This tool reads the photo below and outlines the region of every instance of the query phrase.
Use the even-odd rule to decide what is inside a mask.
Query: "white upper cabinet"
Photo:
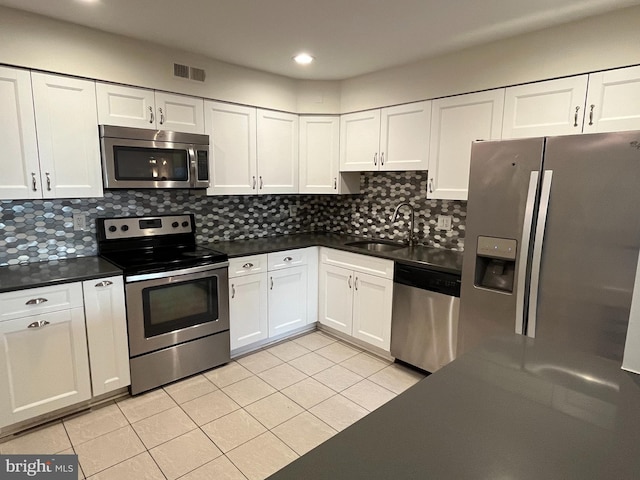
[[[204,100],[201,98],[172,94],[161,92],[155,92],[155,98],[157,114],[156,120],[158,129],[189,133],[200,134],[205,133],[204,112]]]
[[[208,195],[229,194],[257,194],[256,117],[256,108],[240,106],[210,101],[205,101],[205,118],[206,132],[210,138],[210,188],[206,191]]]
[[[577,76],[511,87],[506,89],[502,132],[502,139],[578,134],[582,132],[583,119],[585,114],[584,105],[587,88],[588,75]]]
[[[426,170],[428,166],[431,107],[431,101],[425,101],[381,109],[381,116],[380,150],[379,155],[379,169],[383,171],[406,170]]]
[[[101,197],[103,193],[97,118],[95,82],[67,77],[32,72],[32,82],[38,146],[41,170],[42,198],[53,198]]]
[[[98,123],[103,124],[140,128],[158,129],[201,134],[205,132],[204,115],[204,100],[200,98],[154,91],[147,89],[102,83],[97,83]]]
[[[42,197],[35,125],[30,72],[25,70],[0,67],[0,172],[0,199],[26,199]]]
[[[336,194],[359,193],[360,173],[343,173],[339,172],[340,130],[340,118],[336,116],[300,116],[299,120],[300,124],[299,149],[300,162],[299,167],[299,193],[328,194]]]
[[[505,88],[483,92],[433,100],[432,107],[428,184],[428,199],[448,199],[467,200],[468,191],[471,145],[474,140],[500,140],[501,132]]]
[[[298,116],[293,114],[257,109],[257,147],[258,169],[258,193],[269,194],[298,193],[298,177],[299,173],[298,152]]]
[[[341,116],[340,125],[340,171],[378,171],[378,163],[380,132],[380,109],[368,111],[348,114]]]
[[[584,133],[592,133],[619,131],[640,129],[640,67],[637,66],[590,74],[584,125]]]
[[[425,170],[428,163],[431,101],[425,101],[380,109],[343,115],[341,119],[340,171],[382,171],[405,170]]]

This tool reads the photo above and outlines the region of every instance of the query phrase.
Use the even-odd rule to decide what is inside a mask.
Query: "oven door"
[[[169,347],[210,335],[229,329],[228,286],[228,269],[226,263],[182,270],[126,277],[126,297],[130,355],[132,357]]]

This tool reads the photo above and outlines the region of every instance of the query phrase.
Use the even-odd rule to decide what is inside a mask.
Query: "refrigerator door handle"
[[[515,332],[518,334],[524,334],[525,308],[525,290],[527,263],[534,212],[539,174],[538,170],[530,172],[530,178],[525,208],[521,241],[520,251],[518,259],[518,269],[516,299],[516,311]]]
[[[535,235],[533,253],[530,290],[529,307],[527,330],[527,337],[535,338],[537,308],[540,274],[542,251],[550,197],[553,171],[545,169],[542,184],[539,211]]]

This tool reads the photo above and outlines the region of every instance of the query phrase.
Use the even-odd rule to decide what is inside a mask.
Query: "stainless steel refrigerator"
[[[472,150],[460,307],[457,356],[492,334],[513,332],[550,339],[560,347],[567,345],[621,362],[623,354],[640,245],[640,131],[629,132],[540,138],[474,143]]]

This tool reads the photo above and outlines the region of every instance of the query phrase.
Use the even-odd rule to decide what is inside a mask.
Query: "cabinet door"
[[[299,184],[301,193],[312,193],[316,194],[329,193],[337,193],[339,169],[339,134],[340,130],[339,117],[335,116],[302,116],[300,120],[300,179]]]
[[[390,339],[392,306],[393,284],[392,280],[381,278],[371,275],[355,272],[354,287],[353,320],[353,336],[372,345],[380,348],[388,352],[390,348]]]
[[[42,193],[40,182],[40,176],[32,95],[31,80],[29,71],[0,67],[0,172],[0,199],[10,200],[19,199],[42,198]]]
[[[44,198],[102,197],[102,174],[98,133],[95,82],[33,72],[32,77],[37,135]]]
[[[83,281],[84,303],[93,397],[130,385],[128,340],[123,279],[120,275],[102,279]]]
[[[208,195],[227,194],[257,194],[256,123],[256,109],[251,107],[239,106],[210,101],[205,101],[205,118],[206,132],[210,137],[210,186],[207,191]]]
[[[340,171],[379,171],[380,117],[380,109],[343,115],[340,120]]]
[[[89,369],[83,309],[81,307],[41,315],[37,315],[0,322],[0,392],[0,428],[87,400],[91,397]]]
[[[502,139],[578,134],[582,132],[584,113],[584,104],[587,88],[587,75],[571,77],[529,84],[506,88],[502,133]]]
[[[257,146],[258,168],[258,183],[259,193],[269,194],[298,193],[298,177],[299,173],[298,150],[298,115],[271,111],[257,110]]]
[[[431,101],[426,101],[381,109],[381,125],[379,162],[382,171],[400,170],[427,170],[428,166],[429,142],[431,111]]]
[[[201,98],[172,94],[161,92],[156,92],[155,96],[157,123],[158,129],[189,133],[200,134],[205,133],[204,110],[204,100]]]
[[[325,264],[320,264],[319,272],[319,304],[318,321],[322,324],[348,335],[352,334],[353,285],[354,279],[353,271]]]
[[[610,132],[640,129],[640,67],[638,66],[590,74],[584,128],[584,133]]]
[[[303,327],[307,324],[307,266],[301,266],[275,271],[269,273],[268,309],[269,337],[277,336],[295,329]]]
[[[428,198],[435,199],[454,199],[467,200],[471,146],[474,140],[500,140],[504,97],[504,89],[489,91],[434,100],[432,104],[432,114],[430,144]]]
[[[98,123],[102,124],[151,129],[156,129],[155,99],[153,90],[107,84],[98,82],[96,87],[98,118]]]
[[[267,281],[267,272],[259,274],[253,274],[230,279],[229,283],[230,301],[229,299],[231,348],[232,351],[264,339],[268,338]]]

